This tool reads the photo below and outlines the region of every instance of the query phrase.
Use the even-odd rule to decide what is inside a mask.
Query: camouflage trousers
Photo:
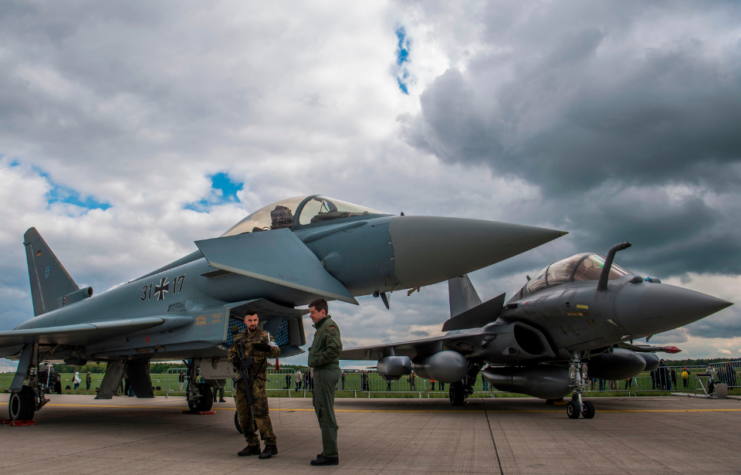
[[[250,410],[243,382],[241,380],[236,383],[236,391],[235,395],[237,412],[241,427],[246,441],[249,446],[259,446],[260,442],[255,432],[255,424],[260,434],[260,439],[267,445],[276,445],[277,439],[274,433],[269,415],[268,399],[266,391],[266,381],[255,380],[252,387],[253,399],[253,403],[252,410]]]

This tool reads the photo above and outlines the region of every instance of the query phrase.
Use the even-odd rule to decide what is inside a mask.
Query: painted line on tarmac
[[[607,410],[597,409],[601,413],[682,413],[705,412],[741,412],[741,409],[720,408],[722,409],[633,409]],[[335,409],[335,412],[344,413],[418,413],[422,414],[429,413],[484,413],[484,410],[379,410],[371,409],[367,410],[361,409]],[[158,406],[159,405],[146,406],[108,405],[57,404],[47,404],[45,406],[65,407],[121,408],[130,409],[168,409],[181,411],[188,409],[184,407]],[[561,410],[486,410],[490,413],[561,413]],[[270,411],[293,412],[315,412],[314,409],[300,408],[271,408]],[[234,411],[235,408],[218,407],[210,410],[230,411]]]

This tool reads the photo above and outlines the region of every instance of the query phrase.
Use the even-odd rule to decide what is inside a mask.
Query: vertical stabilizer
[[[35,228],[30,228],[24,235],[24,242],[27,258],[34,311],[36,316],[54,310],[59,306],[58,299],[79,289],[74,281]]]
[[[451,318],[456,316],[481,304],[482,302],[467,275],[448,280],[450,310]]]

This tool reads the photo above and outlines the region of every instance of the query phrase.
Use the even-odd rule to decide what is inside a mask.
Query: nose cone
[[[619,318],[628,331],[633,335],[651,335],[680,327],[701,319],[733,305],[733,303],[698,292],[669,285],[644,283],[647,287],[641,295],[624,296],[638,300],[631,305],[618,305],[618,310],[632,308],[630,312],[620,313]],[[619,299],[625,297],[620,294]]]
[[[568,233],[560,231],[536,227],[472,219],[410,216],[394,218],[389,228],[394,254],[395,275],[404,288],[424,286],[447,280],[494,264],[546,243]]]

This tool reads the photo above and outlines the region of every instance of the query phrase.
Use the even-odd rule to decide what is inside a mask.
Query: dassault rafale
[[[572,397],[566,406],[568,416],[573,419],[595,417],[594,404],[581,398],[589,377],[611,380],[624,380],[660,366],[656,351],[676,353],[678,348],[632,344],[634,340],[677,328],[708,316],[730,306],[730,302],[697,292],[661,283],[658,278],[638,276],[613,263],[615,253],[631,246],[628,242],[614,245],[605,257],[592,253],[578,254],[551,264],[531,279],[505,304],[505,293],[482,304],[467,275],[448,280],[451,317],[443,326],[444,336],[346,350],[340,355],[343,360],[377,360],[378,373],[387,380],[395,380],[414,371],[420,377],[450,384],[450,400],[453,405],[461,405],[471,393],[479,371],[497,389],[552,400],[561,399],[571,393]]]
[[[10,388],[9,413],[12,420],[30,420],[47,401],[40,388],[39,367],[45,361],[61,361],[77,366],[86,362],[107,362],[107,369],[96,398],[111,398],[126,372],[137,397],[154,397],[148,368],[151,360],[186,360],[190,366],[187,399],[192,412],[211,409],[211,387],[234,374],[225,357],[236,333],[244,330],[243,316],[248,309],[257,310],[262,328],[273,335],[284,357],[300,354],[306,342],[302,316],[309,311],[296,308],[318,297],[357,304],[355,297],[373,294],[389,305],[389,294],[396,290],[413,289],[443,281],[497,263],[562,236],[565,232],[535,227],[463,218],[400,216],[317,195],[282,200],[249,215],[218,238],[196,241],[197,251],[134,280],[95,296],[91,287],[79,288],[35,228],[28,229],[24,237],[35,316],[11,331],[0,332],[0,356],[18,360],[18,368]]]

